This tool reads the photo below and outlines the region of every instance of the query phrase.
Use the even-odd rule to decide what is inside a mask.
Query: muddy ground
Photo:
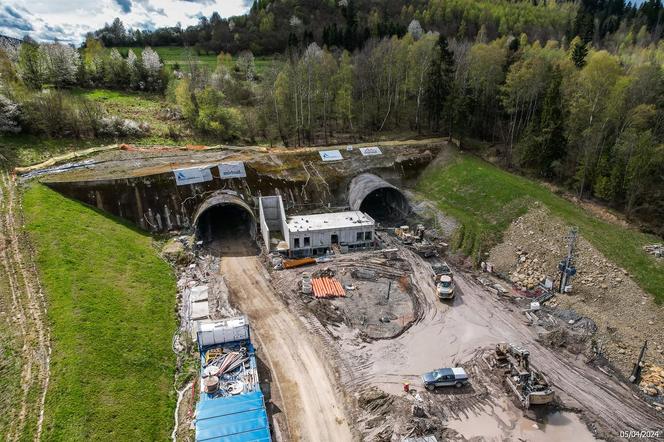
[[[659,430],[664,420],[662,413],[652,406],[600,355],[593,358],[595,323],[557,298],[529,317],[523,314],[531,302],[503,281],[485,273],[470,273],[454,268],[457,293],[455,301],[443,303],[437,299],[430,263],[399,243],[390,233],[379,232],[384,248],[398,248],[396,260],[378,250],[335,255],[331,261],[299,269],[275,270],[254,244],[230,236],[212,247],[212,257],[205,257],[209,280],[223,280],[222,297],[210,297],[217,316],[225,316],[235,308],[248,315],[262,368],[261,379],[276,440],[368,440],[385,441],[433,434],[440,440],[611,440],[620,440],[621,430]],[[525,412],[498,376],[481,358],[499,342],[512,342],[530,350],[532,365],[547,376],[556,392],[556,402],[546,408]],[[316,276],[321,271],[332,273],[346,286],[353,286],[346,298],[316,299],[300,291],[299,282],[304,271]],[[471,377],[471,385],[457,390],[427,391],[421,387],[420,374],[439,367],[464,366]],[[393,284],[389,302],[385,297],[389,280]],[[358,269],[370,273],[373,277],[358,277]],[[495,289],[495,283],[507,288],[503,294]],[[404,392],[404,382],[411,386]]]
[[[294,289],[297,279],[283,276],[284,272],[275,271],[272,276],[277,290],[285,303],[327,343],[327,350],[336,353],[336,366],[344,392],[355,394],[350,411],[355,418],[357,435],[364,440],[393,440],[410,435],[436,434],[447,439],[483,437],[489,440],[590,440],[597,436],[607,440],[618,440],[620,430],[641,428],[656,429],[661,426],[663,416],[646,403],[636,390],[617,377],[598,370],[584,357],[558,345],[559,339],[555,334],[573,334],[579,331],[563,328],[567,322],[560,318],[549,321],[543,312],[542,321],[531,322],[521,313],[530,301],[497,295],[495,290],[482,284],[486,276],[457,272],[455,278],[459,294],[454,302],[445,304],[438,301],[426,261],[403,247],[400,255],[413,271],[413,294],[420,312],[409,327],[393,339],[371,339],[359,328],[340,320],[336,323],[308,306],[311,301]],[[479,352],[499,342],[514,342],[531,350],[533,365],[544,372],[553,384],[558,396],[557,406],[542,415],[526,417],[499,381],[494,380],[476,361]],[[466,391],[429,393],[421,388],[419,378],[422,373],[436,368],[455,365],[467,366],[473,379],[471,387]],[[412,404],[424,406],[427,418],[413,417]],[[366,258],[349,254],[340,259],[366,262]],[[402,392],[404,382],[410,383],[416,394]],[[280,281],[291,280],[290,287]],[[334,303],[345,302],[342,297]]]
[[[272,272],[273,285],[280,293],[297,303],[304,303],[308,311],[317,317],[326,328],[343,325],[356,331],[366,339],[388,339],[396,337],[413,324],[420,312],[419,299],[413,294],[414,288],[410,277],[412,270],[407,262],[401,259],[392,260],[385,258],[381,251],[363,251],[339,256],[331,262],[327,262],[301,268]],[[320,274],[333,275],[345,288],[346,296],[337,298],[316,299],[312,293],[306,296],[301,293],[299,283],[306,272],[314,278]]]
[[[270,278],[252,246],[235,242],[234,253],[221,252],[220,272],[227,279],[231,295],[231,302],[249,317],[258,352],[269,368],[274,381],[270,389],[278,398],[271,407],[274,416],[275,408],[284,414],[273,422],[274,430],[281,435],[281,439],[330,441],[351,440],[351,432],[342,395],[336,387],[335,377],[324,350],[314,335],[309,337],[306,329],[280,300],[273,296],[274,292],[270,284]]]
[[[11,330],[10,335],[0,335],[7,342],[0,342],[0,371],[7,370],[6,374],[10,376],[15,350],[20,361],[20,391],[2,392],[6,404],[12,405],[3,411],[9,415],[6,420],[9,424],[2,436],[5,441],[23,440],[27,434],[34,434],[36,439],[40,439],[43,429],[44,405],[50,378],[50,357],[51,353],[50,338],[46,315],[46,301],[39,281],[33,253],[25,231],[20,227],[23,225],[22,212],[15,178],[0,166],[0,320],[1,330]],[[6,380],[14,384],[16,379]]]

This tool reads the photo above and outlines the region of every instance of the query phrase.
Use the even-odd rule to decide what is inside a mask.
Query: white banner
[[[360,148],[360,150],[363,156],[367,156],[382,155],[382,152],[379,147],[375,146],[377,147],[368,147]]]
[[[207,167],[195,167],[197,168],[179,169],[173,171],[175,176],[177,185],[186,185],[210,181],[213,179],[210,169]]]
[[[323,161],[332,161],[343,160],[343,158],[339,150],[331,150],[327,151],[319,151],[320,156]]]
[[[246,173],[245,168],[243,162],[237,161],[233,162],[227,162],[219,164],[218,169],[219,167],[220,177],[221,179],[242,178],[246,177]]]

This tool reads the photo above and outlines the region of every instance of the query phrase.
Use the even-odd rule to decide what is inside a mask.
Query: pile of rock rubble
[[[519,287],[531,290],[535,288],[539,283],[545,279],[546,271],[546,264],[535,257],[529,257],[529,252],[517,245],[516,257],[517,261],[516,268],[509,273],[511,281]]]
[[[662,367],[650,364],[646,364],[642,372],[640,387],[642,391],[650,396],[664,396],[664,368]]]
[[[560,308],[573,309],[581,315],[590,318],[597,324],[598,332],[596,338],[603,352],[625,375],[629,375],[645,339],[649,340],[647,361],[664,366],[664,329],[654,326],[664,322],[664,307],[655,304],[653,296],[644,292],[632,278],[628,272],[607,259],[585,239],[581,229],[575,246],[574,263],[577,269],[577,275],[571,279],[572,292],[568,295],[558,295],[555,300]],[[545,207],[535,206],[526,214],[516,219],[504,234],[502,243],[492,249],[487,260],[496,271],[506,276],[519,288],[531,289],[546,277],[553,280],[555,286],[559,278],[558,265],[567,254],[567,236],[571,227],[552,215]]]

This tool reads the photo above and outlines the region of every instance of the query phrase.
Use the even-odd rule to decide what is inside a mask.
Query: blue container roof
[[[196,442],[206,441],[241,442],[267,442],[271,441],[267,414],[265,409],[263,395],[259,390],[251,393],[199,402],[197,406],[196,423]]]

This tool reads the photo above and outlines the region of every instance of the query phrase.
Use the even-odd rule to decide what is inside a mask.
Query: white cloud
[[[3,6],[11,7],[12,15],[8,15],[6,20],[0,20],[0,34],[20,38],[26,35],[27,22],[34,28],[27,33],[37,40],[50,41],[56,38],[64,42],[79,43],[83,41],[85,33],[97,29],[119,17],[127,28],[138,27],[150,23],[157,27],[174,26],[179,22],[184,27],[197,23],[199,15],[210,16],[215,10],[223,17],[240,15],[248,11],[248,0],[56,0],[2,0]],[[21,17],[14,17],[16,12]]]

